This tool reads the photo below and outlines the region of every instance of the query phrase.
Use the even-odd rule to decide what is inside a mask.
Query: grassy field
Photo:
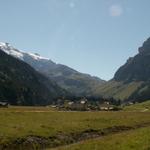
[[[62,145],[67,144],[67,140],[72,136],[76,138],[75,134],[79,135],[87,131],[102,131],[105,129],[114,127],[119,126],[133,127],[139,125],[149,123],[150,125],[150,112],[130,112],[126,111],[116,112],[59,112],[55,110],[50,108],[40,107],[9,107],[11,108],[0,109],[0,146],[6,146],[9,150],[12,144],[16,146],[27,139],[31,141],[35,139],[35,138],[39,137],[43,140],[46,140],[48,146],[50,141],[50,147]],[[72,143],[73,141],[68,142],[68,144]],[[41,141],[35,144],[38,145]],[[21,150],[24,148],[20,148]],[[32,144],[32,142],[29,143]]]
[[[125,107],[124,110],[129,111],[139,111],[143,112],[150,111],[150,100],[148,100],[148,101],[140,103],[135,104],[130,106]]]
[[[52,150],[150,150],[150,127],[146,127],[148,128],[136,129],[138,130],[128,131],[126,132],[113,135],[106,136],[102,138],[98,139],[83,141],[79,143],[70,145],[71,146],[66,146],[54,149]]]

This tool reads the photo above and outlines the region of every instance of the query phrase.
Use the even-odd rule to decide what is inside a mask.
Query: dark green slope
[[[50,60],[37,60],[32,58],[28,56],[29,57],[25,56],[27,57],[24,57],[24,61],[30,65],[35,69],[50,79],[53,80],[61,87],[72,93],[73,95],[80,96],[88,96],[95,95],[95,93],[93,91],[98,87],[102,85],[105,81],[87,74],[81,73],[67,66],[59,64],[56,64]]]
[[[49,103],[55,98],[59,96],[61,96],[66,93],[54,83],[36,71],[31,67],[27,64],[13,57],[8,55],[0,50],[0,101],[7,101],[11,104],[30,105],[45,105]]]

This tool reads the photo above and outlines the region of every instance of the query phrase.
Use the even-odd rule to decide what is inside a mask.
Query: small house
[[[84,98],[80,100],[80,104],[84,105],[85,104],[86,104],[88,100],[85,98]]]
[[[70,106],[74,104],[74,103],[75,102],[71,101],[69,102],[68,103],[69,107]]]
[[[111,106],[109,102],[104,102],[102,105],[101,103],[99,107],[101,109],[99,110],[106,111],[114,110],[114,106],[112,104]]]

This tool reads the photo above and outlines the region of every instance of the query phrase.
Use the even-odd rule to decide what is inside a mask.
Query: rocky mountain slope
[[[10,104],[21,105],[45,105],[51,103],[51,101],[60,96],[63,96],[66,92],[63,90],[54,83],[44,76],[38,72],[36,71],[30,66],[26,63],[15,58],[3,52],[0,47],[0,101],[6,101],[10,103]]]
[[[107,83],[96,92],[99,92],[106,97],[110,97],[112,96],[118,99],[134,101],[140,101],[145,100],[150,98],[150,38],[143,43],[142,47],[139,48],[139,52],[136,56],[129,58],[125,64],[119,68],[115,74],[113,79]]]
[[[21,60],[22,60],[30,65],[38,71],[50,79],[54,81],[61,87],[67,90],[75,95],[80,96],[88,96],[95,95],[95,90],[103,84],[106,82],[96,77],[90,76],[91,75],[81,73],[67,66],[61,64],[57,64],[52,61],[51,60],[40,56],[41,55],[30,53],[26,53],[22,51],[16,49],[11,46],[7,43],[2,43],[1,42],[0,47],[4,52]]]
[[[150,80],[150,37],[148,40],[144,42],[143,46],[139,48],[139,52],[136,56],[132,57],[127,60],[126,64],[119,68],[117,72],[115,73],[114,80],[119,81],[129,82],[136,81],[146,81]]]

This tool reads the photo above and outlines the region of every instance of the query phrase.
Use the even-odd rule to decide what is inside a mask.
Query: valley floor
[[[101,150],[105,149],[110,150],[137,150],[140,146],[141,150],[149,150],[150,146],[150,112],[142,112],[136,111],[132,112],[127,111],[111,112],[59,112],[54,109],[46,107],[12,107],[8,108],[0,108],[0,150],[27,150],[37,150],[49,148],[53,148],[62,150],[66,149],[71,150],[89,150],[93,149],[97,150]]]

